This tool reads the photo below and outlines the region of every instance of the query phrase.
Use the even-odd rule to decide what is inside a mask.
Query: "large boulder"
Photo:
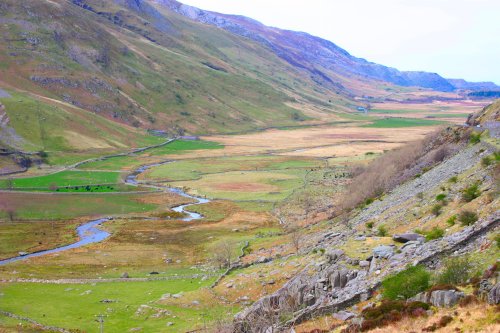
[[[381,245],[379,246],[378,246],[373,249],[373,256],[377,258],[383,258],[387,259],[391,257],[394,253],[394,247],[385,245]]]
[[[424,292],[420,293],[413,297],[408,300],[411,301],[417,301],[431,304],[437,307],[452,307],[458,303],[465,295],[464,293],[459,291],[453,290],[435,290],[430,293],[428,292]]]
[[[337,261],[344,253],[344,251],[339,249],[331,249],[333,250],[328,250],[325,255],[326,259],[327,259],[328,263],[333,263]]]
[[[344,288],[349,281],[357,277],[357,271],[349,271],[345,269],[340,269],[342,270],[336,270],[331,273],[328,279],[329,279],[331,288]]]
[[[435,306],[440,307],[451,307],[457,304],[465,295],[465,293],[454,290],[436,290],[431,293],[430,299],[430,303]]]
[[[422,235],[415,233],[404,233],[402,234],[396,234],[392,237],[394,241],[402,243],[406,243],[410,241],[416,241],[421,242],[425,241],[425,239]]]

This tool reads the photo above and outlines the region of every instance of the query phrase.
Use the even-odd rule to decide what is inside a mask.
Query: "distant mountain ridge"
[[[417,71],[400,71],[394,68],[381,65],[351,55],[345,50],[330,41],[302,32],[298,32],[269,27],[255,20],[242,16],[222,14],[204,10],[191,6],[183,4],[175,0],[151,0],[152,2],[167,8],[193,20],[218,27],[238,35],[249,38],[262,44],[271,49],[281,58],[296,67],[309,70],[312,74],[321,76],[323,80],[330,82],[336,81],[334,76],[325,72],[330,70],[341,75],[357,75],[368,78],[385,81],[402,86],[414,86],[432,89],[445,92],[449,92],[459,89],[476,89],[485,85],[481,83],[476,84],[460,82],[456,80],[448,80],[436,73]]]

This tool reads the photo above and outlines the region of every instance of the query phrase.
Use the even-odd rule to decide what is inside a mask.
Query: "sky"
[[[181,2],[204,9],[224,13],[248,16],[270,26],[306,32],[330,40],[353,55],[371,61],[403,70],[422,70],[438,73],[447,78],[462,78],[472,81],[492,81],[500,85],[500,0],[308,0],[304,1],[290,0],[181,0]]]

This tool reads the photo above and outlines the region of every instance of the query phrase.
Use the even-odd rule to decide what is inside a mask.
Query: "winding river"
[[[111,236],[111,234],[98,228],[103,223],[113,219],[114,218],[110,217],[90,221],[80,226],[76,229],[79,239],[77,242],[64,246],[48,250],[33,253],[20,255],[19,256],[3,260],[0,260],[0,266],[26,259],[60,252],[81,247],[89,244],[101,242]],[[201,214],[195,212],[191,212],[185,209],[191,206],[202,204],[210,202],[209,199],[193,196],[188,194],[181,189],[164,186],[146,184],[146,186],[171,192],[186,198],[194,199],[197,202],[177,206],[172,208],[173,211],[188,215],[181,220],[187,222],[204,218]],[[136,186],[140,185],[137,179],[138,176],[149,169],[157,166],[169,163],[173,163],[173,161],[166,161],[142,166],[135,170],[126,177],[125,182],[130,185]]]

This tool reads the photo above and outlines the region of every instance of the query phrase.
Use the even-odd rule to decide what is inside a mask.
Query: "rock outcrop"
[[[293,314],[293,319],[279,327],[286,327],[291,324],[300,322],[308,318],[342,310],[368,298],[386,276],[404,270],[408,265],[425,264],[431,264],[464,248],[468,243],[472,242],[489,231],[498,229],[500,224],[500,212],[497,212],[458,232],[440,239],[423,243],[415,242],[404,248],[401,253],[393,256],[388,259],[371,259],[382,261],[376,272],[363,270],[357,271],[349,270],[343,263],[346,259],[345,255],[340,259],[331,264],[326,262],[309,266],[275,293],[261,299],[235,316],[236,332],[258,332],[263,331],[277,322],[276,318],[283,313]],[[432,293],[429,301],[438,306],[450,306],[455,303],[464,295],[455,291],[437,291]],[[498,290],[492,293],[492,300],[498,299]]]
[[[437,307],[452,307],[458,303],[465,295],[464,293],[459,291],[453,290],[435,290],[431,292],[426,292],[420,293],[409,300],[412,301],[418,301],[431,304]]]

